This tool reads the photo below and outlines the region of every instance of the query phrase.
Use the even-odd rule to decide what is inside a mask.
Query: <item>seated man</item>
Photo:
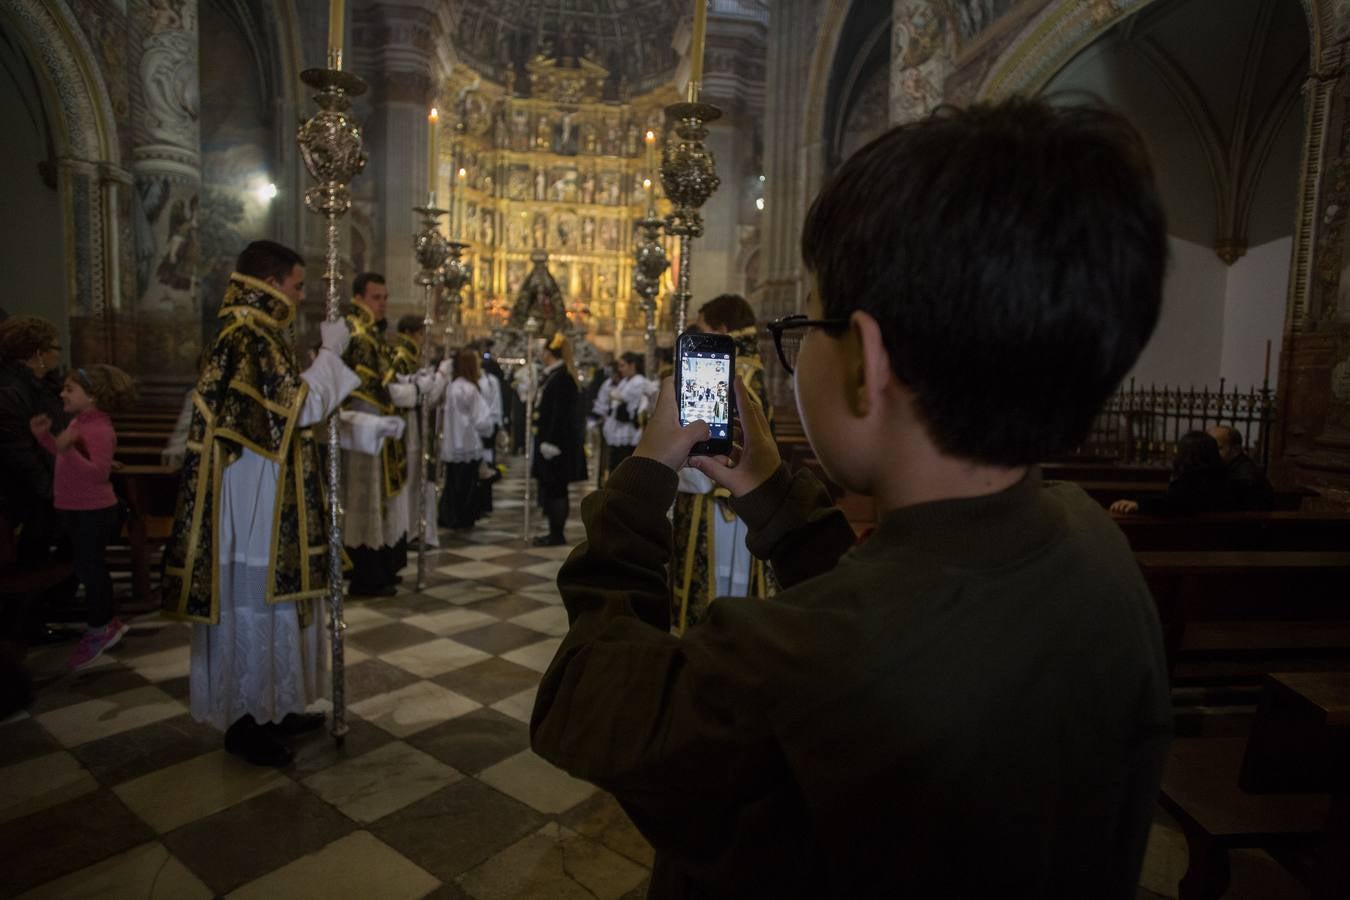
[[[797,408],[814,451],[834,482],[878,501],[878,527],[861,546],[817,479],[782,466],[762,408],[742,380],[736,383],[741,435],[733,458],[688,457],[707,425],[679,426],[668,381],[634,454],[582,506],[587,535],[557,576],[571,626],[538,690],[530,731],[534,750],[557,765],[612,792],[657,851],[649,897],[1134,897],[1172,725],[1162,640],[1153,602],[1127,544],[1106,513],[1074,484],[1044,484],[1035,462],[1075,446],[1148,339],[1157,320],[1166,255],[1165,225],[1147,156],[1137,133],[1115,113],[1017,100],[939,115],[891,130],[852,156],[827,183],[806,217],[801,246],[812,284],[805,315],[774,323],[781,363],[796,371]],[[749,530],[747,546],[772,566],[783,591],[770,600],[719,598],[682,638],[669,634],[670,506],[687,462],[727,489]]]
[[[1274,504],[1273,489],[1262,468],[1245,452],[1243,433],[1232,426],[1216,425],[1207,429],[1207,433],[1217,442],[1220,456],[1224,465],[1228,499],[1231,508],[1239,510],[1271,510]]]

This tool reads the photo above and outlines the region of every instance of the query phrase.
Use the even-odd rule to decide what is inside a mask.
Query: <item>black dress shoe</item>
[[[274,736],[288,737],[307,733],[322,727],[327,719],[323,713],[292,713],[286,715],[281,722],[263,724],[262,728]]]
[[[250,715],[242,718],[230,726],[225,735],[225,749],[232,754],[238,756],[253,765],[268,767],[284,767],[293,761],[293,753],[273,736]]]
[[[564,536],[560,535],[542,535],[534,538],[532,544],[539,547],[558,546],[562,546],[566,544],[566,540]]]

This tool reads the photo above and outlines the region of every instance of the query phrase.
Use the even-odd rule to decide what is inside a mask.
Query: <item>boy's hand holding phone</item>
[[[781,456],[771,431],[766,414],[757,397],[748,390],[739,376],[734,379],[738,417],[734,430],[739,440],[735,441],[731,455],[689,457],[688,465],[706,475],[719,485],[729,490],[733,497],[740,497],[763,485],[781,466]]]

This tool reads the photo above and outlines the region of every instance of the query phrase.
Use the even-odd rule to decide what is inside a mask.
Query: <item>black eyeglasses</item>
[[[773,337],[778,358],[789,375],[794,373],[796,360],[804,335],[800,330],[813,327],[821,328],[836,337],[849,327],[849,319],[835,319],[813,320],[802,314],[783,317],[768,323],[767,327]]]

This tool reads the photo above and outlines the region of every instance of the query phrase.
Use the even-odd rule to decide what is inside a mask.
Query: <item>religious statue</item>
[[[595,245],[595,219],[591,216],[586,216],[581,219],[580,227],[581,233],[581,248],[584,250],[593,250]]]
[[[532,270],[520,286],[514,301],[508,324],[513,328],[522,329],[530,316],[534,316],[540,324],[540,333],[549,334],[569,330],[564,299],[561,289],[547,267],[548,253],[537,251],[531,254]]]
[[[482,218],[480,231],[482,243],[489,247],[493,246],[495,238],[495,231],[492,211],[485,208],[482,212]]]
[[[596,155],[598,151],[598,137],[596,128],[591,124],[587,123],[582,126],[582,142],[585,154],[590,155]]]
[[[535,215],[533,219],[531,228],[532,248],[538,250],[542,250],[546,248],[548,224],[546,215],[541,212]]]
[[[514,109],[511,115],[511,143],[512,149],[520,151],[527,150],[529,146],[528,123],[528,112],[523,109]]]
[[[541,201],[546,199],[547,181],[547,175],[542,167],[536,171],[534,178],[534,200]]]
[[[537,150],[547,151],[552,149],[553,135],[551,122],[548,115],[544,114],[539,117],[536,129],[535,145]]]
[[[576,155],[576,139],[574,123],[577,114],[569,111],[564,113],[561,118],[558,129],[556,148],[557,152],[564,155]]]
[[[589,171],[585,173],[580,186],[580,198],[582,203],[591,204],[595,202],[595,191],[596,183],[594,173]]]
[[[623,152],[628,156],[636,156],[638,152],[639,138],[639,130],[635,123],[630,122],[625,133]]]

